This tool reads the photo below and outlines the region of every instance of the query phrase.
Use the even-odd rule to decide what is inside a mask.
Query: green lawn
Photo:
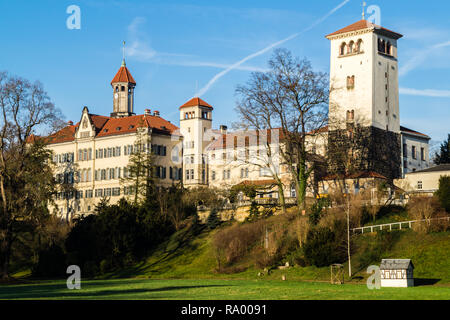
[[[357,284],[332,285],[327,283],[271,280],[224,280],[212,279],[200,280],[176,279],[168,280],[136,279],[119,279],[117,280],[100,280],[82,281],[80,290],[68,290],[64,281],[46,281],[34,284],[18,285],[6,285],[0,286],[0,299],[152,299],[207,300],[211,299],[218,300],[300,300],[304,299],[325,300],[329,299],[336,300],[347,299],[370,300],[374,299],[403,300],[426,299],[435,299],[450,300],[450,287],[432,286],[421,286],[410,288],[382,288],[378,290],[369,290],[365,285]]]

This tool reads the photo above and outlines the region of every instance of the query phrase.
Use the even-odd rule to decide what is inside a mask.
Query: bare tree
[[[45,147],[44,140],[37,138],[36,134],[52,131],[58,121],[60,113],[51,102],[41,84],[37,82],[33,84],[24,79],[11,76],[4,72],[0,76],[0,211],[0,277],[9,278],[9,266],[12,246],[25,225],[32,226],[40,221],[39,216],[47,212],[47,203],[53,199],[55,182],[49,162],[51,154]]]
[[[270,71],[265,73],[253,73],[247,85],[237,87],[237,93],[241,98],[236,108],[242,119],[242,125],[259,130],[281,128],[283,145],[280,149],[281,156],[292,176],[297,190],[297,200],[299,207],[304,208],[308,181],[314,169],[314,165],[308,166],[308,142],[327,122],[327,106],[329,94],[328,74],[313,71],[311,64],[307,59],[302,60],[292,57],[291,53],[284,49],[278,49],[269,62]]]

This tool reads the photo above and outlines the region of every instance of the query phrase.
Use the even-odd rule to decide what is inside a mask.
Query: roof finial
[[[363,9],[362,14],[362,19],[365,20],[365,9],[366,5],[367,5],[365,1],[364,0],[362,5]]]
[[[125,59],[125,43],[127,42],[123,41],[123,57],[122,66],[126,66]]]

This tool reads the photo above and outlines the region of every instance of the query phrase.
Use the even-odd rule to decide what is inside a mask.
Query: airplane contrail
[[[332,10],[324,16],[313,23],[312,25],[300,32],[293,34],[286,38],[276,42],[255,53],[252,54],[244,58],[218,73],[201,89],[194,95],[199,97],[205,94],[215,82],[228,73],[234,69],[238,67],[247,61],[263,54],[275,47],[276,47],[284,43],[297,37],[301,34],[305,32],[310,30],[325,20],[350,1],[351,0],[345,0]]]

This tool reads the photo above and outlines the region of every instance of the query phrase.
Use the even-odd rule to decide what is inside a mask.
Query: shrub
[[[328,266],[334,263],[341,263],[345,261],[345,255],[343,255],[339,249],[339,243],[335,233],[328,228],[324,227],[318,227],[320,228],[313,229],[309,231],[307,236],[307,240],[303,248],[306,260],[311,264],[319,267]]]
[[[436,196],[438,197],[441,207],[445,209],[447,213],[450,213],[450,176],[441,176],[439,180],[439,188],[437,192],[436,191]]]
[[[414,197],[410,199],[408,206],[408,213],[409,217],[413,220],[419,220],[430,219],[435,218],[440,210],[439,200],[435,197]],[[423,221],[425,222],[413,223],[413,229],[418,232],[430,232],[431,221]]]
[[[216,228],[216,227],[220,225],[221,222],[219,218],[217,213],[217,209],[213,208],[210,213],[207,219],[206,223],[207,227],[211,230]]]

